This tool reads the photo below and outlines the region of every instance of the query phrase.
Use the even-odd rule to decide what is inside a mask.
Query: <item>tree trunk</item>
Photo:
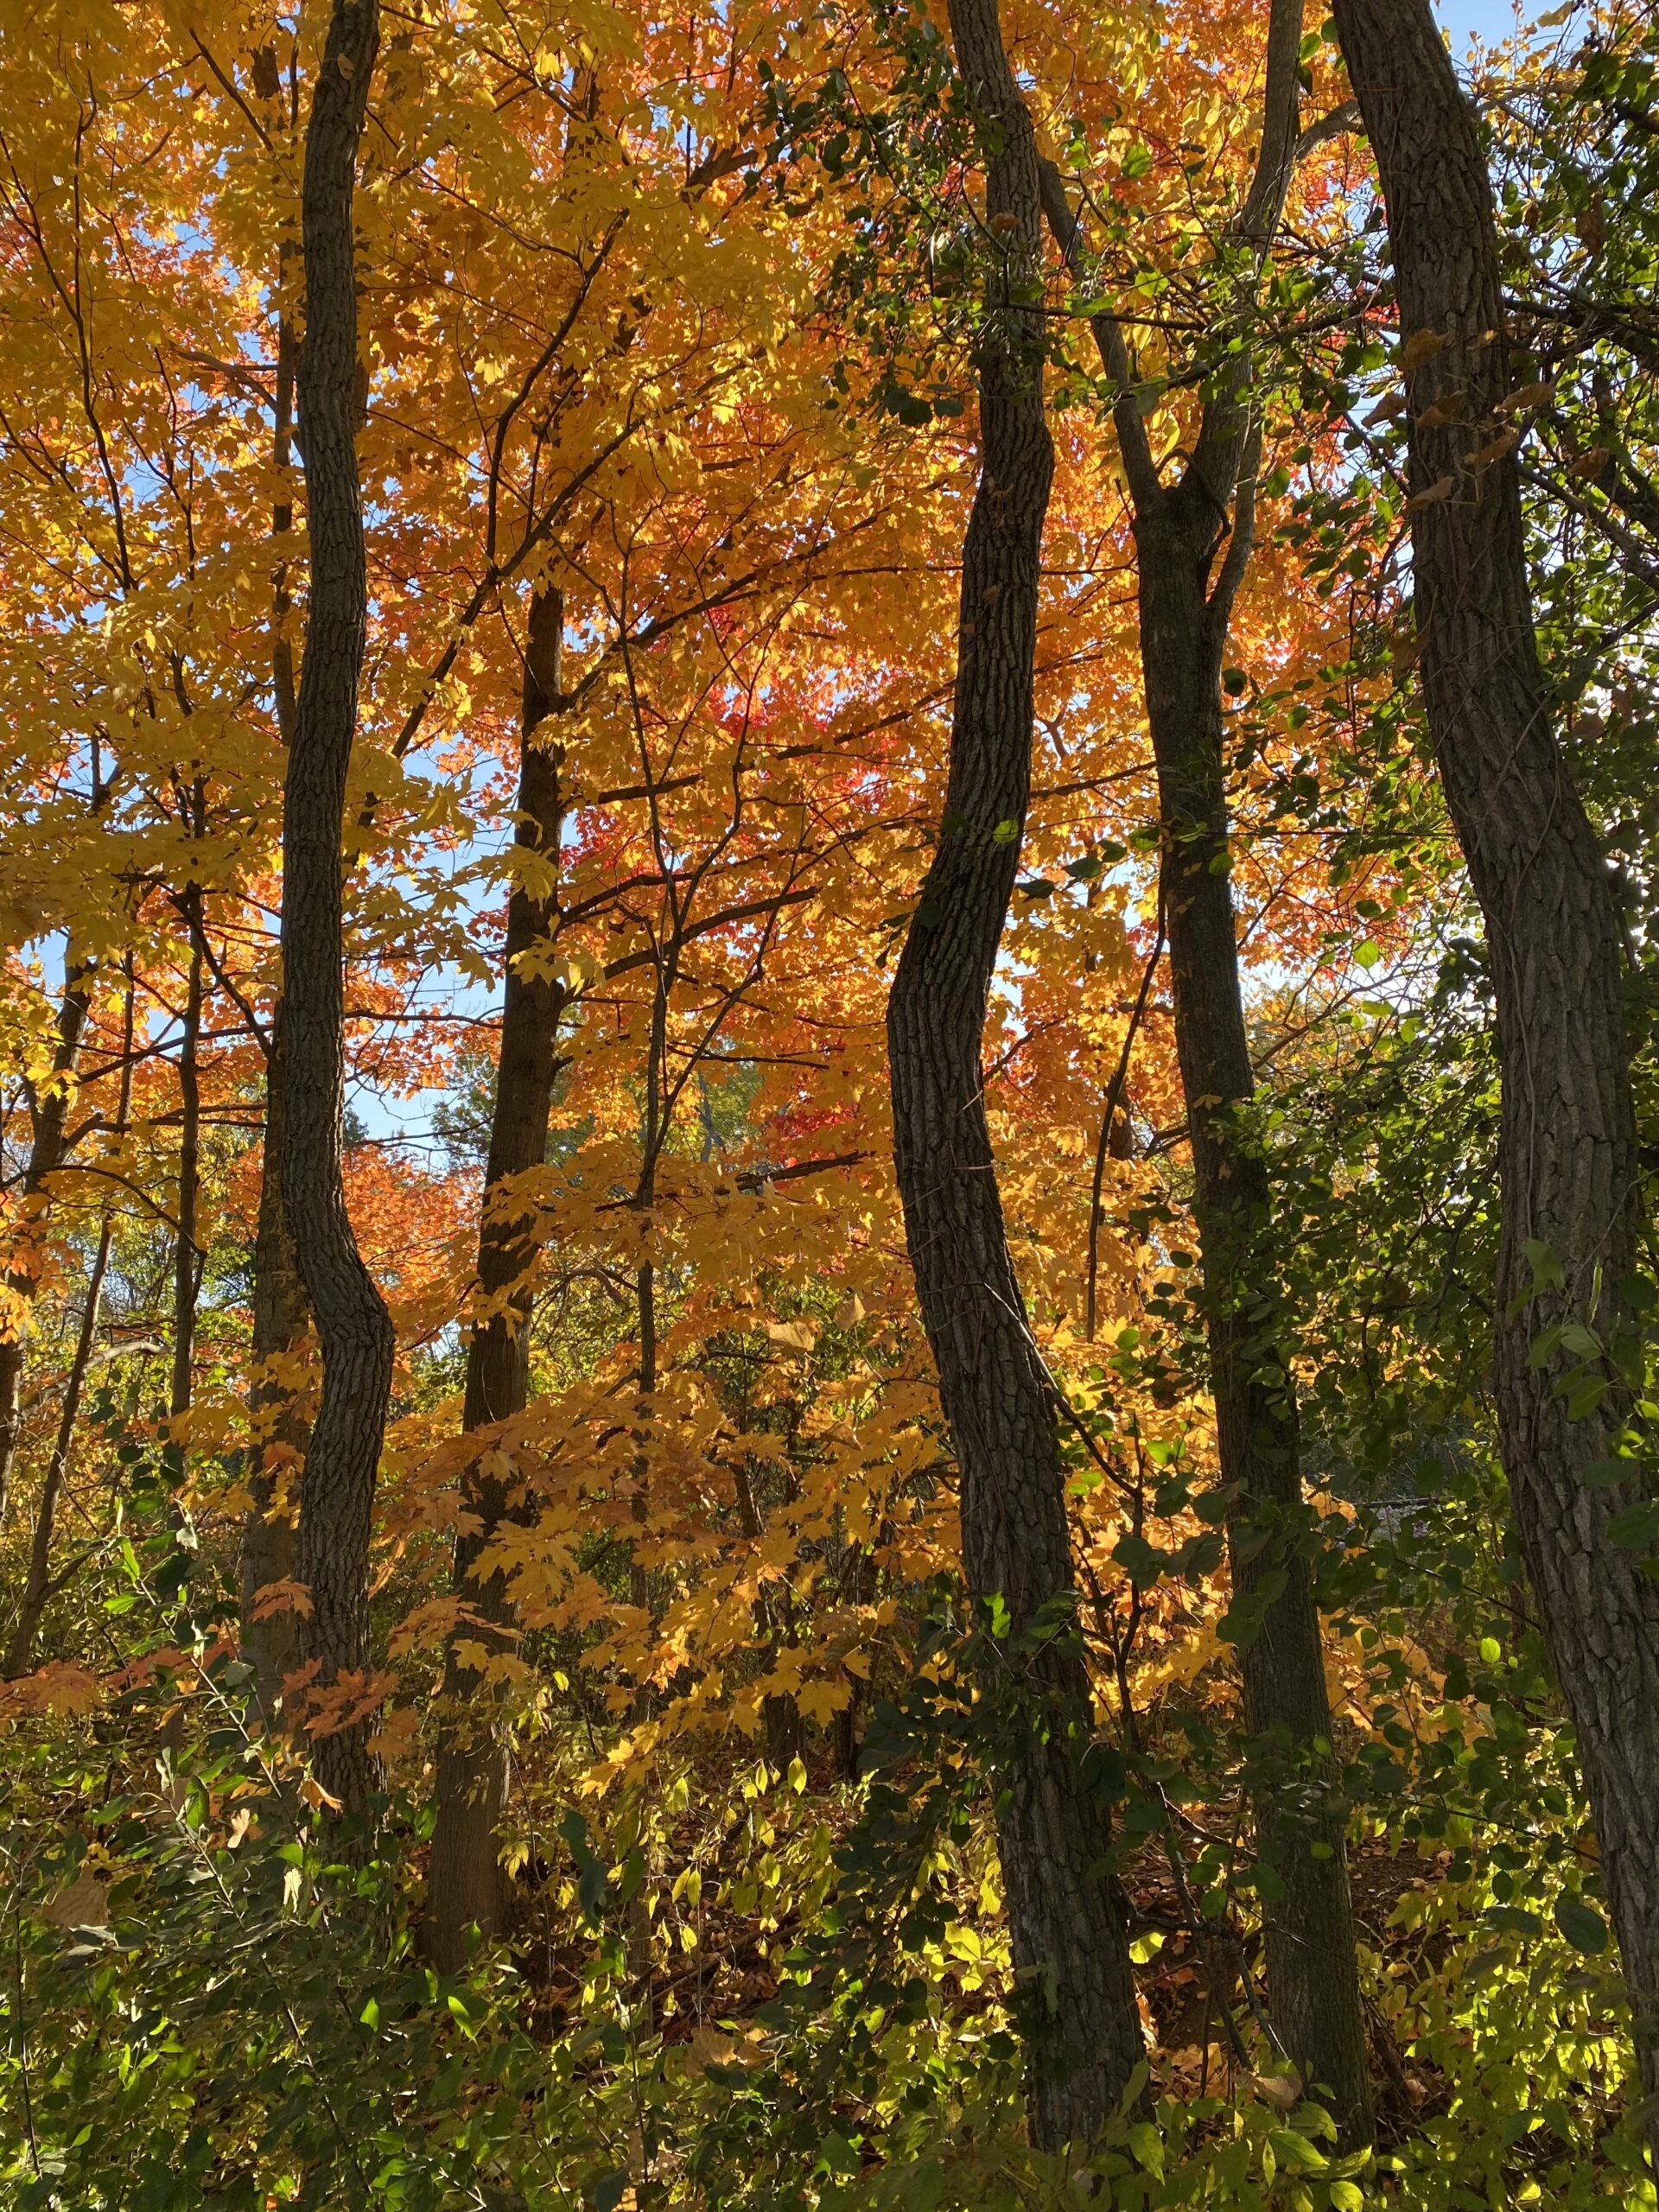
[[[1015,1642],[1043,1609],[1074,1592],[1053,1389],[1028,1324],[1007,1246],[984,1107],[982,1045],[991,977],[1015,877],[1028,798],[1040,542],[1053,468],[1041,389],[1043,337],[1036,315],[996,302],[980,367],[980,478],[963,548],[957,682],[947,793],[938,845],[900,957],[887,1013],[897,1172],[917,1289],[958,1459],[964,1575],[976,1600],[1002,1599]],[[1125,1928],[1109,1876],[1109,1819],[1080,1771],[1093,1723],[1089,1683],[1077,1642],[1063,1634],[1023,1662],[1048,1724],[999,1784],[999,1840],[1014,1954],[1027,2008],[1033,2138],[1046,2148],[1091,2139],[1116,2110],[1143,2048]],[[1039,180],[1034,137],[1002,47],[995,0],[951,0],[950,22],[959,69],[974,105],[994,125],[986,193],[1000,290],[1033,270],[1040,252]]]
[[[314,1666],[313,1694],[365,1684],[369,1669],[368,1557],[374,1489],[393,1366],[394,1337],[383,1300],[362,1262],[345,1205],[341,1161],[344,1069],[341,829],[366,628],[365,550],[354,436],[358,412],[353,209],[357,150],[378,40],[378,0],[335,0],[308,126],[302,202],[307,318],[298,385],[309,522],[310,586],[305,650],[284,790],[282,1039],[283,1198],[301,1275],[315,1319],[324,1370],[319,1409],[308,1456],[296,1541],[296,1575],[310,1594],[299,1630],[300,1657]],[[317,1777],[350,1815],[367,1812],[372,1778],[365,1718],[354,1718],[315,1738]]]
[[[33,1535],[23,1594],[5,1657],[3,1674],[12,1679],[29,1671],[35,1640],[48,1602],[63,1579],[54,1582],[49,1568],[60,1501],[100,1315],[102,1292],[111,1243],[112,1221],[106,1211],[88,1280],[84,1311],[65,1390],[54,1444],[46,1473]]]
[[[1177,1052],[1187,1106],[1221,1478],[1230,1497],[1228,1532],[1246,1728],[1269,1766],[1268,1741],[1288,1738],[1279,1765],[1252,1794],[1258,1845],[1284,1893],[1262,1898],[1269,2012],[1275,2034],[1306,2082],[1326,2086],[1345,2142],[1368,2140],[1371,2124],[1365,2039],[1345,1857],[1345,1810],[1332,1802],[1332,1722],[1303,1516],[1295,1393],[1278,1283],[1268,1160],[1243,1120],[1255,1088],[1243,1011],[1229,857],[1221,677],[1230,611],[1205,592],[1217,520],[1208,498],[1190,478],[1136,515],[1141,645],[1148,717],[1158,772],[1163,851],[1162,903],[1169,942]]]
[[[295,1348],[308,1317],[281,1193],[282,1084],[276,1058],[281,1022],[280,1004],[274,1009],[267,1052],[265,1124],[261,1188],[253,1256],[249,1509],[245,1521],[240,1580],[243,1642],[254,1666],[257,1699],[268,1722],[273,1718],[296,1655],[297,1623],[291,1606],[262,1613],[257,1603],[260,1590],[294,1577],[296,1500],[283,1479],[283,1470],[296,1470],[308,1442],[305,1424],[274,1367]],[[276,359],[272,456],[282,489],[272,507],[272,535],[281,552],[272,575],[271,667],[278,733],[284,747],[291,744],[296,710],[288,556],[294,513],[287,486],[292,454],[297,350],[293,321],[286,307],[289,270],[298,246],[290,235],[278,244]],[[274,52],[267,48],[255,54],[256,80],[264,97],[276,97],[281,83]]]
[[[478,1285],[490,1308],[469,1340],[463,1419],[467,1433],[486,1432],[524,1410],[528,1396],[531,1296],[525,1276],[537,1249],[521,1218],[496,1210],[505,1184],[542,1164],[545,1157],[565,989],[550,977],[524,969],[524,955],[544,947],[558,925],[556,892],[521,881],[509,899],[504,1014],[480,1240]],[[439,1749],[425,1945],[442,1971],[463,1964],[472,1928],[487,1938],[501,1931],[504,1898],[497,1838],[507,1779],[506,1751],[477,1670],[459,1656],[461,1641],[505,1647],[514,1617],[502,1574],[478,1575],[477,1562],[512,1510],[505,1481],[474,1465],[467,1472],[462,1503],[468,1523],[456,1541],[453,1586],[469,1614],[447,1655],[444,1694],[448,1713]],[[563,594],[546,587],[532,601],[526,662],[516,842],[556,870],[562,825],[559,752],[534,742],[535,733],[559,702]]]
[[[106,1205],[88,1281],[82,1320],[65,1389],[59,1424],[41,1492],[22,1596],[6,1656],[3,1672],[10,1677],[22,1675],[31,1664],[34,1643],[47,1605],[73,1567],[52,1578],[50,1562],[59,1506],[100,1318],[102,1292],[112,1242],[113,1209]],[[128,1128],[134,1076],[135,995],[129,959],[115,1133],[118,1141]]]
[[[1133,393],[1134,372],[1121,328],[1105,315],[1094,322],[1104,367],[1117,392],[1112,414],[1134,514],[1143,677],[1159,781],[1162,849],[1160,906],[1170,948],[1174,1027],[1191,1137],[1220,1474],[1231,1499],[1228,1525],[1246,1724],[1264,1764],[1275,1743],[1281,1768],[1252,1793],[1259,1852],[1284,1894],[1262,1896],[1269,2009],[1275,2035],[1306,2081],[1326,2088],[1345,2144],[1370,2140],[1372,2116],[1345,1851],[1345,1808],[1332,1799],[1331,1729],[1320,1627],[1304,1538],[1294,1389],[1278,1285],[1268,1163],[1242,1121],[1253,1093],[1230,874],[1221,677],[1231,613],[1252,550],[1260,431],[1249,350],[1239,349],[1211,380],[1191,458],[1172,483],[1164,482]],[[1281,219],[1297,151],[1302,0],[1273,0],[1268,28],[1262,122],[1255,176],[1230,231],[1260,264]],[[1048,223],[1077,267],[1078,234],[1057,170],[1043,176]]]
[[[1495,1371],[1501,1443],[1517,1532],[1574,1727],[1634,2012],[1650,2151],[1659,2164],[1659,1589],[1608,1532],[1611,1520],[1644,1495],[1639,1478],[1611,1489],[1586,1485],[1585,1470],[1611,1455],[1630,1408],[1618,1387],[1579,1421],[1569,1421],[1560,1385],[1577,1360],[1539,1344],[1546,1331],[1577,1322],[1610,1348],[1637,1332],[1626,1295],[1640,1225],[1639,1176],[1622,984],[1620,920],[1605,861],[1557,747],[1535,639],[1517,468],[1511,454],[1480,460],[1507,422],[1496,410],[1510,389],[1491,184],[1478,130],[1426,0],[1335,0],[1337,28],[1384,190],[1408,372],[1414,604],[1427,715],[1450,809],[1485,924],[1497,1002],[1503,1087]],[[1424,418],[1454,393],[1465,396],[1448,423]]]
[[[0,1526],[3,1526],[9,1503],[10,1475],[21,1428],[22,1380],[27,1356],[27,1312],[35,1296],[42,1255],[41,1248],[48,1179],[62,1165],[67,1147],[67,1116],[82,1039],[90,1007],[91,966],[70,964],[57,1023],[58,1040],[44,1094],[31,1098],[31,1146],[21,1186],[18,1226],[13,1257],[4,1275],[6,1294],[16,1305],[10,1333],[0,1340]]]
[[[182,900],[189,930],[190,947],[179,1067],[181,1095],[181,1144],[174,1287],[174,1345],[168,1416],[176,1423],[188,1413],[192,1402],[194,1331],[200,1271],[197,1238],[200,1188],[200,1094],[199,1051],[203,997],[202,897],[199,886],[190,886]]]

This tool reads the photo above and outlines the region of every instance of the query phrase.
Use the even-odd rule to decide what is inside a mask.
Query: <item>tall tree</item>
[[[1028,296],[1042,251],[1040,184],[1035,137],[1003,46],[996,0],[951,0],[950,25],[960,77],[987,130],[986,209],[994,250],[979,365],[979,478],[963,546],[950,768],[939,839],[898,965],[887,1015],[897,1174],[920,1305],[959,1461],[963,1568],[975,1599],[1003,1601],[1013,1640],[1074,1589],[1054,1389],[1031,1331],[1007,1239],[985,1108],[982,1048],[992,975],[1014,883],[1029,798],[1040,547],[1054,465],[1043,398],[1044,327]],[[1046,2147],[1091,2138],[1117,2106],[1142,2049],[1126,1929],[1109,1874],[1109,1820],[1084,1779],[1079,1758],[1091,1723],[1089,1683],[1077,1643],[1060,1636],[1027,1662],[1042,1717],[999,1797],[998,1834],[1014,1960],[1036,2022],[1050,2013],[1032,2053],[1033,2136]]]
[[[515,839],[527,861],[509,895],[505,1001],[480,1238],[477,1284],[486,1307],[468,1343],[463,1421],[481,1443],[462,1487],[464,1525],[454,1548],[454,1592],[467,1611],[448,1649],[444,1687],[450,1713],[439,1748],[435,1795],[436,1815],[429,1876],[427,1945],[435,1962],[446,1971],[461,1964],[471,1928],[492,1936],[501,1924],[502,1886],[497,1839],[506,1784],[506,1749],[476,1709],[481,1671],[461,1655],[463,1645],[501,1645],[513,1617],[503,1573],[479,1573],[479,1562],[510,1513],[508,1487],[488,1446],[490,1432],[524,1410],[528,1399],[531,1300],[527,1274],[537,1245],[533,1211],[513,1202],[513,1182],[545,1159],[557,1061],[557,1033],[568,993],[533,957],[557,927],[556,872],[563,809],[559,752],[537,735],[559,702],[563,599],[550,585],[535,592],[529,617]]]
[[[307,1457],[296,1540],[296,1577],[309,1592],[299,1629],[299,1656],[314,1666],[313,1692],[365,1686],[369,1666],[368,1556],[373,1496],[394,1358],[394,1334],[383,1300],[361,1258],[346,1211],[342,1179],[343,1025],[342,823],[365,645],[367,607],[364,525],[355,442],[359,414],[354,209],[357,154],[378,41],[378,0],[335,0],[308,121],[302,208],[306,318],[298,384],[309,533],[310,578],[305,647],[284,787],[282,1040],[272,1062],[283,1085],[281,1191],[300,1274],[315,1319],[322,1359],[321,1396]],[[319,1779],[351,1814],[366,1811],[372,1781],[365,1719],[350,1704],[330,1713],[315,1747]]]
[[[1629,1296],[1643,1215],[1622,971],[1623,931],[1609,868],[1558,747],[1535,634],[1512,422],[1516,380],[1507,343],[1491,181],[1476,118],[1459,84],[1427,0],[1335,0],[1335,22],[1387,203],[1408,393],[1414,602],[1425,705],[1446,794],[1485,925],[1497,1010],[1503,1089],[1495,1371],[1501,1444],[1516,1525],[1577,1738],[1633,2009],[1650,2149],[1659,2161],[1659,1586],[1612,1528],[1646,1493],[1640,1476],[1604,1485],[1631,1409],[1612,1361],[1638,1333]],[[1600,1395],[1567,1386],[1587,1359],[1611,1386]]]
[[[1367,2140],[1373,2123],[1342,1812],[1332,1808],[1332,1719],[1304,1514],[1290,1325],[1282,1304],[1269,1163],[1250,1123],[1255,1081],[1244,1012],[1231,868],[1222,681],[1233,609],[1250,559],[1262,424],[1249,328],[1258,272],[1281,221],[1298,150],[1302,0],[1274,0],[1268,19],[1262,130],[1254,178],[1222,246],[1239,280],[1220,270],[1223,327],[1189,457],[1166,477],[1152,449],[1123,328],[1109,315],[1094,319],[1132,511],[1143,682],[1160,795],[1162,914],[1169,945],[1175,1036],[1193,1163],[1193,1203],[1203,1260],[1205,1309],[1247,1724],[1262,1773],[1253,1800],[1259,1847],[1272,1863],[1262,1907],[1269,2012],[1276,2037],[1305,2078],[1327,2086],[1345,2139]],[[1079,232],[1057,168],[1044,166],[1049,224],[1075,266]]]

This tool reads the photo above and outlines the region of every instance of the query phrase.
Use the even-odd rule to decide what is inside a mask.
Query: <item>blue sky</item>
[[[1435,14],[1451,35],[1453,54],[1460,54],[1474,35],[1491,42],[1509,35],[1515,27],[1517,11],[1512,0],[1435,0]],[[1523,5],[1519,12],[1524,18],[1538,12],[1536,5]]]

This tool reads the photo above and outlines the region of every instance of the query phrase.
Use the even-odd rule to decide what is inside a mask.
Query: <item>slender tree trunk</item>
[[[282,1034],[282,1193],[300,1273],[315,1319],[322,1357],[321,1398],[308,1455],[296,1541],[296,1573],[310,1594],[299,1629],[300,1657],[315,1667],[314,1691],[365,1683],[369,1670],[368,1557],[375,1482],[392,1374],[395,1339],[384,1302],[361,1259],[346,1208],[341,1162],[344,1072],[341,830],[366,626],[365,552],[355,446],[357,359],[353,209],[357,151],[378,41],[378,0],[335,0],[308,125],[302,202],[307,321],[298,382],[309,524],[310,583],[306,643],[284,791]],[[373,1781],[365,1718],[315,1738],[318,1778],[352,1815],[366,1812]]]
[[[41,1492],[22,1596],[5,1659],[4,1674],[14,1678],[28,1670],[45,1607],[65,1578],[51,1576],[51,1557],[58,1510],[100,1318],[102,1292],[112,1241],[113,1208],[106,1205],[89,1275],[81,1324],[65,1389],[59,1424]],[[135,996],[130,961],[125,999],[118,1099],[115,1127],[118,1138],[128,1128],[134,1073],[133,1050]]]
[[[1516,1524],[1576,1734],[1633,2010],[1650,2151],[1659,2159],[1659,1586],[1608,1533],[1610,1521],[1644,1495],[1641,1478],[1608,1489],[1586,1484],[1586,1469],[1610,1457],[1630,1408],[1617,1386],[1583,1419],[1570,1421],[1560,1385],[1577,1359],[1540,1341],[1562,1323],[1586,1325],[1607,1348],[1637,1333],[1627,1297],[1642,1213],[1621,969],[1622,929],[1608,869],[1555,742],[1534,631],[1518,472],[1512,454],[1491,449],[1509,425],[1497,409],[1510,390],[1491,189],[1478,131],[1426,0],[1335,0],[1335,21],[1386,199],[1408,376],[1414,605],[1427,713],[1446,796],[1485,925],[1497,1001],[1503,1089],[1495,1370],[1501,1442]]]
[[[183,901],[191,939],[179,1066],[181,1096],[181,1144],[174,1287],[174,1346],[169,1406],[170,1418],[176,1422],[188,1413],[192,1400],[194,1333],[200,1272],[197,1236],[200,1191],[200,1096],[199,1050],[203,999],[202,901],[199,887],[192,885]]]
[[[531,1296],[526,1277],[537,1246],[522,1217],[501,1208],[504,1186],[544,1160],[557,1066],[557,1033],[568,996],[562,985],[524,964],[524,956],[544,946],[559,925],[556,893],[531,879],[516,885],[509,899],[504,1015],[480,1242],[478,1282],[489,1309],[469,1341],[463,1419],[467,1433],[486,1433],[524,1410],[528,1396]],[[468,1619],[447,1654],[445,1698],[449,1714],[440,1745],[425,1939],[429,1955],[446,1972],[462,1964],[473,1927],[488,1939],[502,1929],[504,1897],[497,1837],[507,1780],[506,1752],[478,1670],[461,1656],[461,1642],[505,1648],[514,1620],[504,1576],[478,1572],[478,1561],[513,1510],[505,1483],[475,1463],[466,1478],[463,1503],[467,1520],[454,1552],[454,1589],[468,1607]],[[526,663],[516,841],[550,871],[557,868],[563,814],[559,752],[533,740],[559,701],[563,595],[549,587],[532,601]]]
[[[240,1579],[244,1644],[253,1663],[258,1701],[268,1720],[274,1715],[296,1652],[297,1621],[290,1606],[264,1611],[257,1602],[261,1589],[294,1579],[296,1499],[283,1475],[296,1471],[308,1440],[306,1425],[276,1368],[298,1344],[308,1314],[282,1198],[282,1081],[277,1058],[281,1027],[280,1001],[274,1010],[267,1052],[266,1110],[261,1185],[253,1259],[249,1508],[245,1522]],[[283,490],[273,504],[271,524],[280,553],[272,575],[271,667],[277,727],[283,746],[291,745],[296,711],[288,556],[294,515],[285,486],[292,454],[296,346],[292,317],[279,303],[272,456]],[[267,48],[255,55],[256,86],[263,97],[277,98],[282,87],[274,53]],[[285,237],[277,247],[278,302],[284,302],[296,242]]]
[[[1259,1853],[1284,1892],[1262,1897],[1269,2006],[1274,2033],[1305,2079],[1328,2088],[1344,2142],[1369,2140],[1372,2115],[1345,1851],[1345,1809],[1336,1797],[1321,1635],[1304,1529],[1295,1398],[1273,1231],[1269,1169],[1243,1121],[1253,1093],[1230,873],[1221,677],[1232,608],[1251,553],[1260,435],[1248,347],[1218,372],[1203,406],[1192,456],[1171,483],[1163,480],[1131,389],[1135,380],[1122,331],[1105,315],[1094,322],[1103,364],[1117,393],[1112,415],[1134,512],[1143,677],[1159,781],[1162,846],[1161,908],[1169,943],[1175,1033],[1191,1135],[1220,1472],[1232,1499],[1228,1527],[1246,1723],[1262,1756],[1277,1741],[1284,1769],[1253,1793]],[[1262,121],[1256,168],[1230,235],[1260,260],[1277,231],[1297,156],[1302,0],[1273,0],[1268,19]],[[1077,266],[1079,236],[1057,170],[1043,176],[1048,223]]]
[[[1053,467],[1041,391],[1042,332],[1028,310],[998,307],[980,367],[980,479],[964,544],[950,774],[938,845],[899,964],[887,1013],[897,1173],[919,1300],[958,1457],[964,1574],[975,1599],[1002,1600],[1016,1641],[1045,1607],[1074,1592],[1053,1389],[1032,1335],[1008,1249],[984,1105],[982,1046],[992,973],[1015,878],[1029,792],[1039,550]],[[1077,1641],[1062,1635],[1027,1663],[1050,1723],[999,1784],[999,1840],[1015,1964],[1025,1986],[1031,2043],[1033,2137],[1046,2148],[1093,2137],[1116,2107],[1142,2050],[1126,1930],[1109,1876],[1109,1820],[1080,1770],[1093,1723],[1089,1684]],[[995,0],[951,0],[950,22],[959,69],[976,108],[993,119],[996,141],[988,163],[987,213],[1012,286],[1037,264],[1041,245],[1037,156],[1032,130],[1002,47]]]
[[[35,1640],[48,1604],[58,1586],[51,1575],[51,1557],[59,1504],[100,1316],[102,1292],[111,1244],[112,1222],[106,1211],[89,1274],[84,1310],[65,1389],[56,1435],[43,1484],[32,1541],[23,1594],[5,1657],[4,1672],[9,1678],[23,1675],[30,1666]]]
[[[1332,1725],[1304,1516],[1288,1323],[1281,1310],[1268,1164],[1243,1117],[1254,1094],[1230,874],[1221,681],[1229,610],[1205,594],[1216,518],[1192,480],[1136,516],[1142,662],[1159,785],[1164,857],[1161,898],[1168,932],[1177,1052],[1187,1103],[1221,1480],[1232,1497],[1228,1530],[1246,1726],[1266,1764],[1269,1740],[1287,1738],[1287,1754],[1253,1795],[1258,1849],[1283,1891],[1262,1896],[1269,2012],[1275,2034],[1306,2080],[1326,2085],[1345,2141],[1367,2140],[1371,2123],[1365,2039],[1345,1857],[1345,1809],[1333,1796]]]
[[[10,1476],[21,1427],[22,1379],[27,1358],[27,1312],[34,1299],[41,1260],[42,1220],[48,1201],[47,1181],[62,1166],[66,1152],[68,1112],[80,1046],[90,1007],[91,966],[71,964],[57,1022],[58,1037],[48,1082],[31,1102],[32,1132],[29,1157],[22,1179],[18,1226],[13,1256],[5,1274],[5,1290],[16,1306],[10,1333],[0,1340],[0,1526],[3,1525],[9,1502]]]

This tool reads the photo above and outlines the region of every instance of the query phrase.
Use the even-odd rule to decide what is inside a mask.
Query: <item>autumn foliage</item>
[[[965,534],[1005,238],[947,10],[608,1],[384,8],[353,203],[366,648],[343,823],[345,1188],[351,1227],[397,1333],[366,1602],[372,1663],[349,1672],[303,1656],[292,1531],[322,1380],[266,1147],[283,982],[283,794],[310,594],[301,195],[328,12],[54,0],[12,15],[0,123],[0,1684],[8,1914],[17,1931],[0,2202],[18,2205],[1038,2204],[1074,2201],[1065,2157],[1028,2139],[997,1847],[996,1621],[963,1592],[960,1473],[918,1303],[895,1169],[886,1022],[945,821]],[[1056,450],[1042,542],[1028,813],[982,1040],[982,1087],[1008,1249],[1052,1395],[1110,1872],[1137,1978],[1143,2063],[1103,2142],[1103,2202],[1454,2207],[1654,2202],[1595,1849],[1572,1738],[1509,1529],[1490,1363],[1497,1078],[1489,978],[1414,679],[1399,328],[1336,35],[1309,12],[1297,62],[1302,132],[1281,218],[1240,243],[1262,130],[1268,10],[1241,0],[1008,0],[1001,11],[1044,160],[1058,164],[1083,241],[1068,264],[1051,234],[1027,304]],[[1116,408],[1172,481],[1235,359],[1248,358],[1254,410],[1223,680],[1229,866],[1255,1090],[1249,1141],[1270,1162],[1275,1296],[1293,1318],[1270,1356],[1299,1402],[1306,1502],[1287,1541],[1312,1573],[1378,2131],[1341,2144],[1273,2029],[1258,1950],[1280,1877],[1256,1847],[1271,1747],[1246,1732],[1141,626],[1144,541]],[[1599,160],[1638,163],[1652,126],[1651,29],[1599,10],[1571,43],[1486,57],[1507,251],[1533,226],[1580,300],[1621,253],[1601,317],[1561,330],[1532,302],[1538,397],[1514,409],[1553,710],[1599,830],[1618,836],[1630,892],[1631,1004],[1645,1003],[1654,247],[1585,245]],[[503,1761],[502,1919],[457,1964],[422,1963],[435,1776],[442,1746],[493,1743]],[[555,1012],[549,1135],[539,1163],[487,1179],[511,895],[541,918],[513,957]],[[467,1347],[493,1321],[523,1325],[523,1409],[467,1427]],[[358,1731],[374,1786],[372,1831],[341,1838],[318,1747]],[[1631,72],[1589,124],[1585,38]],[[557,810],[527,831],[525,760],[551,764]]]

